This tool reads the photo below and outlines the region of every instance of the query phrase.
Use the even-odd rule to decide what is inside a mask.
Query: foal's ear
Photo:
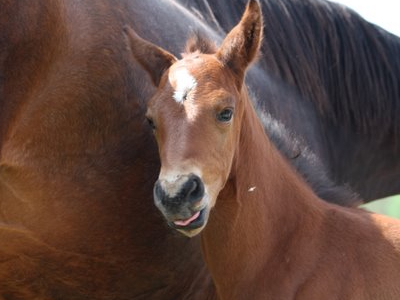
[[[238,86],[241,87],[246,69],[251,62],[256,58],[261,44],[263,28],[262,14],[260,6],[257,0],[250,0],[248,3],[245,11],[240,22],[232,29],[224,40],[217,53],[217,58],[223,62],[227,66],[238,76]]]
[[[142,38],[129,26],[124,26],[124,32],[127,37],[128,42],[131,52],[135,58],[146,71],[147,71],[151,78],[154,85],[157,86],[159,85],[161,78],[163,74],[177,59],[174,55],[163,49]]]

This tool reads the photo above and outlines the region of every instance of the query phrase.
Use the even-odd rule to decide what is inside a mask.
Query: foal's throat
[[[240,299],[240,290],[246,290],[245,286],[249,287],[254,286],[254,281],[260,275],[268,277],[266,270],[282,261],[291,253],[291,243],[299,243],[303,242],[293,238],[299,228],[311,225],[306,222],[318,222],[318,218],[314,216],[306,218],[310,215],[318,215],[318,208],[308,205],[308,199],[317,198],[291,168],[265,135],[263,128],[251,104],[247,103],[245,110],[241,131],[240,141],[234,163],[231,176],[218,198],[216,206],[211,213],[209,222],[203,234],[203,252],[218,289],[229,290],[231,294],[225,296]],[[273,281],[264,278],[268,283]],[[272,272],[272,278],[277,274]]]

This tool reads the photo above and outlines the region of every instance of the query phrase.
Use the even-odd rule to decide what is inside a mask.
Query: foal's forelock
[[[197,81],[187,68],[182,67],[182,68],[174,72],[174,78],[170,77],[170,81],[175,79],[176,83],[174,89],[175,89],[173,97],[177,103],[183,103],[187,98],[189,94],[195,89],[197,85]],[[201,54],[211,54],[216,52],[217,48],[214,42],[209,39],[200,32],[199,31],[193,33],[186,43],[185,51],[182,55],[183,59],[188,58],[190,59],[190,55],[195,57]]]
[[[199,31],[193,33],[186,43],[185,51],[186,52],[181,55],[184,57],[187,55],[194,53],[212,54],[217,52],[217,47],[215,43],[202,33]]]

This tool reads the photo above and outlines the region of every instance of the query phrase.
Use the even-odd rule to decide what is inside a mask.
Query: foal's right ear
[[[259,2],[259,0],[249,0],[244,13],[240,21],[228,34],[222,43],[216,54],[217,58],[226,66],[230,68],[236,75],[238,88],[241,88],[244,78],[245,72],[250,63],[256,58],[260,48],[263,32],[263,18]]]
[[[147,71],[151,78],[154,85],[157,86],[159,85],[161,78],[163,74],[171,65],[177,61],[177,59],[174,55],[163,49],[140,37],[132,28],[128,26],[124,26],[124,32],[127,38],[128,42],[131,52],[135,58],[146,71]]]

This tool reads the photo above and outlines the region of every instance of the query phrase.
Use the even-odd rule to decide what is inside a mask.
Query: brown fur
[[[162,165],[160,179],[169,172],[174,175],[178,171],[195,173],[199,168],[209,202],[205,200],[207,209],[214,207],[202,227],[195,229],[179,228],[186,235],[193,236],[205,227],[202,237],[203,254],[215,282],[220,299],[393,299],[400,298],[400,221],[354,209],[344,208],[321,201],[281,156],[267,137],[242,84],[246,68],[255,57],[261,38],[261,30],[255,33],[254,28],[262,28],[261,13],[257,1],[250,1],[242,20],[228,35],[215,55],[192,54],[172,65],[164,75],[156,93],[149,103],[148,115],[156,124],[155,133],[159,148]],[[176,103],[172,98],[175,86],[170,80],[178,68],[186,67],[197,81],[197,86],[192,95],[183,103]],[[223,126],[215,121],[215,113],[228,106],[234,106],[234,118]],[[163,212],[168,221],[173,222],[176,217]],[[188,117],[193,111],[195,117]]]
[[[54,299],[71,300],[212,299],[215,294],[212,282],[201,256],[198,240],[188,240],[171,233],[164,225],[157,211],[151,205],[152,187],[159,165],[156,146],[144,120],[145,106],[143,101],[154,89],[141,67],[133,63],[122,34],[124,24],[128,24],[160,41],[158,24],[151,27],[157,34],[142,27],[150,14],[167,23],[178,18],[190,22],[172,3],[163,3],[159,10],[151,1],[77,1],[1,0],[0,9],[0,299],[25,300],[45,300]],[[184,250],[185,254],[176,255],[178,251]]]
[[[151,206],[152,188],[159,165],[157,150],[145,121],[145,101],[155,90],[142,68],[130,58],[122,33],[126,23],[141,35],[178,55],[183,45],[182,40],[191,29],[199,30],[218,40],[217,34],[175,1],[110,0],[82,1],[1,0],[0,8],[0,299],[114,299],[214,299],[215,293],[210,277],[201,259],[198,239],[187,240],[169,231],[156,210]],[[288,97],[288,107],[277,101],[287,98],[283,95],[277,98],[271,98],[270,107],[279,108],[291,120],[298,120],[297,109],[301,109],[301,104]],[[392,183],[360,181],[365,187],[376,186],[387,192]],[[300,116],[300,121],[288,128],[321,128],[305,122]],[[234,7],[232,1],[224,9],[224,17],[232,18],[226,9]],[[271,83],[263,80],[258,86],[269,90]],[[341,197],[345,206],[351,202]],[[288,112],[295,106],[296,115]],[[279,37],[281,44],[286,37]],[[173,24],[173,30],[165,24]]]

